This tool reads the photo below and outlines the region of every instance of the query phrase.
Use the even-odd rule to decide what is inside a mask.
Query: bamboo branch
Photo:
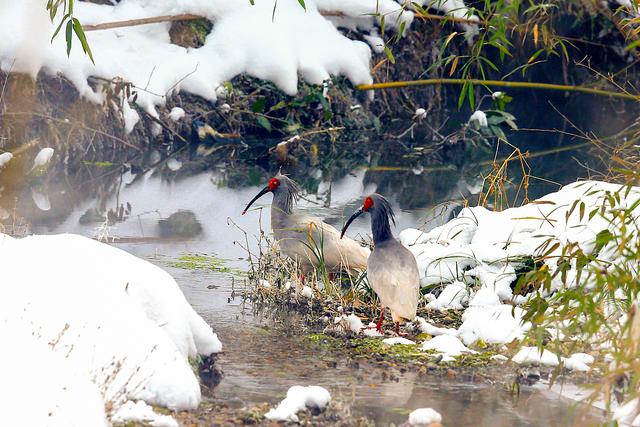
[[[158,23],[175,21],[194,20],[204,18],[201,16],[190,14],[182,14],[178,15],[170,15],[136,19],[110,22],[92,25],[82,25],[83,31],[94,31],[118,28],[144,25]]]
[[[406,81],[397,81],[369,84],[365,84],[356,86],[356,90],[372,90],[398,88],[414,86],[422,86],[451,84],[460,85],[469,84],[514,88],[521,88],[547,90],[577,92],[586,93],[594,95],[613,97],[640,101],[640,95],[634,95],[627,93],[615,92],[580,86],[576,86],[531,82],[517,82],[490,80],[474,79],[465,79],[442,78],[438,79],[433,79]]]
[[[95,31],[119,28],[136,26],[167,22],[202,19],[202,16],[191,14],[181,14],[179,15],[168,15],[111,22],[89,25],[83,25],[83,31]],[[448,15],[444,15],[426,14],[415,12],[415,16],[421,19],[451,22],[474,25],[482,24],[479,21],[465,18],[459,18]],[[333,11],[321,11],[320,14],[326,17],[346,17],[345,13]]]

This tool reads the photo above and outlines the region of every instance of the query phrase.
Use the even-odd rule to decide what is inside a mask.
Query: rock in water
[[[167,218],[159,220],[158,224],[161,237],[179,237],[186,238],[198,236],[202,231],[202,227],[194,212],[189,210],[179,210]]]

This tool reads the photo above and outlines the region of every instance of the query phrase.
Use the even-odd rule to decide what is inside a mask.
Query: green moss
[[[97,161],[93,162],[87,161],[83,161],[84,164],[90,166],[103,167],[107,167],[114,166],[114,163],[107,161]]]
[[[421,344],[423,340],[417,337],[418,343],[414,345],[390,345],[383,343],[381,338],[360,337],[350,339],[342,337],[336,337],[323,334],[313,334],[305,336],[307,340],[325,350],[338,354],[349,354],[352,358],[379,361],[388,361],[410,365],[438,361],[438,352],[431,350],[421,350]],[[438,366],[445,368],[474,368],[486,366],[492,362],[491,357],[498,353],[488,349],[474,354],[468,353],[455,357],[455,361],[445,362],[439,362]]]
[[[224,273],[228,273],[236,275],[244,275],[247,273],[238,269],[231,268],[226,265],[227,260],[212,255],[196,254],[188,254],[181,256],[175,260],[168,263],[171,267],[189,270],[200,270]]]
[[[188,21],[188,26],[193,32],[197,37],[200,44],[204,44],[205,40],[212,28],[212,23],[204,18],[200,18],[202,19],[197,19]]]

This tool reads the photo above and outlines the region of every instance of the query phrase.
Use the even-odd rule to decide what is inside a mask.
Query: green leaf
[[[266,100],[264,97],[262,97],[252,104],[251,109],[254,113],[261,113],[263,112],[265,108]]]
[[[302,7],[306,12],[306,8],[305,1],[303,0],[298,0],[298,2]]]
[[[64,15],[60,23],[54,33],[51,39],[51,41],[52,43],[54,39],[57,35],[61,29],[66,19],[70,17],[70,15],[66,14],[68,15]]]
[[[395,59],[391,50],[388,46],[384,46],[384,51],[386,55],[388,60],[393,64],[395,64]]]
[[[466,98],[467,92],[467,86],[470,84],[467,82],[465,82],[461,91],[460,94],[458,101],[458,109],[460,110]]]
[[[249,0],[250,3],[253,7],[255,4],[255,0]]]
[[[263,116],[258,116],[257,119],[258,124],[268,131],[269,132],[273,131],[272,130],[272,128],[271,124],[268,119]]]
[[[69,57],[70,53],[72,45],[73,24],[72,20],[67,21],[66,30],[66,34],[67,54]]]
[[[473,85],[470,83],[468,86],[468,90],[469,104],[472,110],[473,109],[474,109],[475,102],[474,101],[474,92]]]
[[[269,109],[269,111],[275,111],[286,107],[286,102],[281,100],[279,102]]]
[[[81,43],[84,53],[88,55],[91,61],[95,64],[92,54],[91,50],[87,41],[86,36],[80,23],[77,18],[73,18],[73,29]]]

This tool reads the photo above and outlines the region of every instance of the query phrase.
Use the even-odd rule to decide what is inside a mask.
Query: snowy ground
[[[215,23],[202,48],[188,49],[170,43],[168,23],[86,32],[95,60],[95,66],[84,54],[76,39],[68,59],[63,33],[51,43],[51,39],[62,13],[51,23],[43,0],[1,0],[0,6],[0,67],[4,71],[27,72],[34,76],[41,70],[53,75],[62,74],[74,84],[82,96],[97,103],[105,101],[105,93],[89,84],[89,77],[98,77],[109,81],[117,77],[132,83],[138,92],[136,103],[149,113],[158,117],[156,107],[164,105],[168,96],[181,91],[186,91],[212,101],[224,96],[223,83],[242,73],[273,82],[286,93],[292,95],[298,90],[298,75],[311,84],[321,84],[331,76],[345,76],[354,84],[371,83],[370,71],[371,48],[367,43],[345,37],[338,29],[350,29],[359,32],[375,51],[381,51],[385,43],[378,34],[377,25],[383,15],[387,29],[398,29],[403,23],[408,30],[414,17],[412,10],[404,10],[398,0],[362,0],[345,2],[332,0],[306,0],[306,10],[295,0],[279,1],[274,14],[273,2],[257,0],[253,6],[249,0],[231,2],[224,0],[188,0],[177,2],[169,0],[123,0],[115,6],[75,2],[74,15],[84,25],[186,13],[202,16]],[[434,7],[458,17],[464,17],[467,11],[462,0],[433,1]],[[125,101],[122,106],[127,131],[131,131],[139,119],[138,113]],[[170,117],[174,119],[181,114],[177,110]],[[423,5],[430,2],[423,0],[416,3]]]
[[[19,239],[0,234],[0,258],[3,262],[0,285],[0,339],[3,344],[3,361],[0,365],[2,416],[7,425],[95,426],[108,424],[112,420],[124,421],[129,419],[154,421],[161,425],[176,425],[170,417],[154,415],[147,403],[175,409],[196,408],[201,399],[198,381],[189,360],[221,351],[222,347],[216,335],[189,305],[173,278],[160,268],[116,248],[76,235],[33,236]]]

